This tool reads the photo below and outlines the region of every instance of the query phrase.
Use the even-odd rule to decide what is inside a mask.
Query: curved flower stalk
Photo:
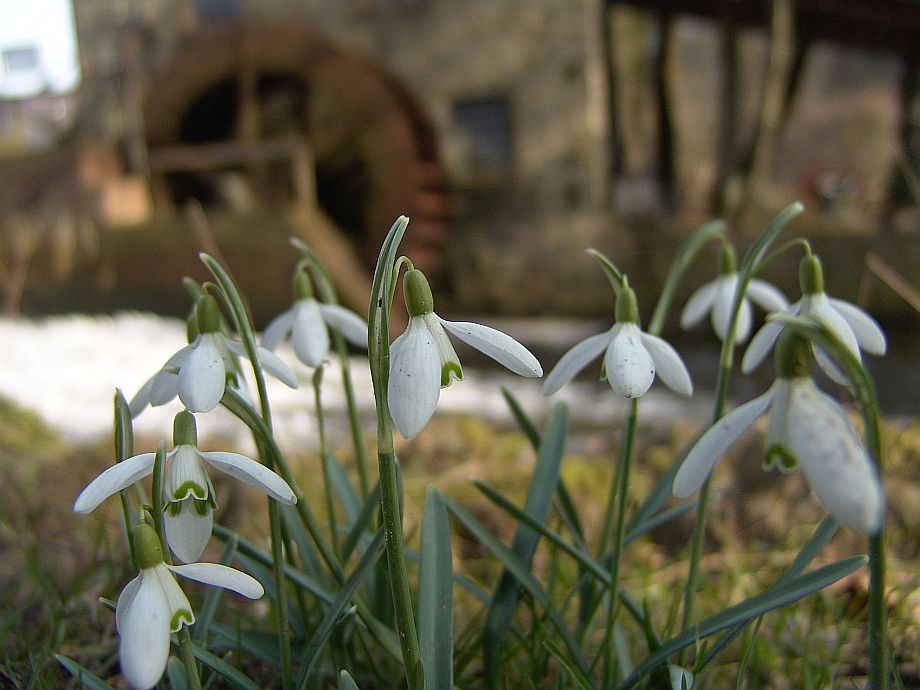
[[[286,337],[290,336],[295,353],[299,360],[310,367],[319,367],[327,357],[330,349],[329,327],[336,330],[351,344],[367,348],[367,324],[355,313],[338,305],[319,302],[314,296],[310,279],[305,270],[301,269],[296,274],[294,284],[295,303],[292,307],[275,318],[266,328],[262,335],[261,346],[273,351]]]
[[[138,416],[148,405],[155,406],[163,405],[177,396],[190,412],[209,412],[218,405],[224,393],[228,377],[235,379],[237,371],[234,356],[246,357],[246,353],[242,343],[222,334],[219,327],[219,313],[216,301],[209,295],[203,295],[196,306],[197,332],[191,342],[173,355],[154,376],[145,383],[129,404],[133,417]],[[288,365],[270,350],[260,346],[258,350],[259,361],[263,369],[290,387],[297,388],[298,384],[296,377]]]
[[[824,291],[823,273],[820,261],[816,255],[808,254],[799,263],[799,278],[803,295],[801,299],[789,306],[782,313],[810,317],[822,325],[844,344],[857,360],[861,361],[860,350],[876,355],[885,355],[887,345],[885,335],[875,320],[860,308],[848,302],[828,297]],[[742,359],[742,371],[749,373],[758,366],[773,346],[784,326],[781,322],[769,321],[753,337]],[[847,385],[847,379],[826,353],[818,347],[813,347],[815,359],[828,376],[838,384]]]
[[[407,330],[390,345],[390,366],[387,399],[391,417],[396,427],[405,438],[412,438],[422,430],[435,411],[441,388],[449,386],[453,380],[462,380],[462,370],[459,359],[445,331],[485,354],[515,373],[527,377],[541,377],[544,371],[538,361],[526,348],[509,336],[493,328],[469,322],[452,322],[441,318],[434,311],[431,291],[423,272],[411,268],[404,276],[403,282],[406,306],[410,317]]]
[[[544,381],[543,395],[551,395],[571,381],[581,369],[603,352],[602,378],[608,381],[615,393],[626,398],[639,398],[648,391],[657,373],[663,382],[676,392],[686,396],[692,395],[692,381],[678,353],[663,339],[642,331],[638,322],[638,310],[634,291],[625,284],[617,295],[615,311],[616,324],[607,332],[588,337],[565,353]]]
[[[731,318],[735,292],[739,277],[735,252],[731,245],[723,242],[720,254],[720,276],[698,288],[689,298],[681,314],[680,323],[683,329],[687,329],[697,324],[708,314],[714,331],[721,341],[725,341]],[[788,302],[783,294],[775,287],[763,280],[752,278],[748,284],[745,296],[742,300],[735,330],[735,344],[744,342],[750,334],[752,319],[751,301],[768,312],[779,311],[787,307]]]
[[[179,560],[187,563],[198,560],[212,534],[213,512],[217,505],[213,487],[202,461],[240,481],[255,487],[281,503],[288,505],[296,503],[296,497],[288,484],[279,476],[263,465],[245,456],[229,452],[204,452],[197,449],[197,434],[194,416],[189,411],[182,411],[174,418],[174,449],[165,456],[172,461],[165,476],[165,535],[170,548]],[[105,499],[153,472],[155,453],[143,453],[127,459],[105,470],[84,489],[73,504],[75,512],[83,514],[91,512]]]
[[[880,531],[884,515],[884,497],[880,482],[867,452],[845,413],[836,401],[818,389],[808,374],[806,342],[799,336],[787,331],[780,339],[775,357],[778,377],[767,392],[732,411],[709,429],[689,452],[674,478],[672,492],[678,498],[687,498],[701,487],[719,457],[763,414],[771,411],[765,442],[765,470],[775,466],[784,471],[791,471],[800,467],[814,492],[828,511],[841,522],[870,535]]]
[[[264,593],[262,585],[249,575],[227,566],[213,563],[197,563],[178,566],[167,565],[164,561],[162,547],[154,529],[142,521],[134,528],[132,536],[140,569],[139,574],[125,586],[116,603],[116,626],[120,637],[119,654],[122,673],[133,689],[144,690],[154,687],[163,675],[169,657],[170,633],[178,632],[182,627],[194,624],[195,618],[191,605],[175,578],[176,574],[207,584],[232,590],[250,599],[259,599]]]

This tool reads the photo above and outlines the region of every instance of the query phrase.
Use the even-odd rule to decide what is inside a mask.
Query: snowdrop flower
[[[214,509],[217,505],[213,487],[202,461],[235,478],[259,489],[271,497],[287,505],[295,503],[296,497],[287,483],[278,475],[263,465],[245,456],[229,452],[203,452],[197,449],[197,433],[194,416],[189,411],[182,411],[174,418],[174,449],[165,455],[171,462],[165,476],[165,533],[168,544],[177,558],[186,563],[197,560],[203,551],[211,535]],[[144,453],[127,459],[107,469],[89,484],[77,498],[74,505],[75,512],[85,514],[96,508],[103,500],[153,472],[155,453]]]
[[[761,415],[770,410],[770,417],[765,440],[765,470],[775,465],[788,472],[799,466],[819,500],[835,518],[857,530],[870,534],[878,533],[884,517],[884,498],[880,482],[868,454],[848,418],[837,402],[817,388],[808,374],[806,342],[788,330],[780,339],[775,357],[778,377],[767,392],[732,411],[707,430],[688,454],[675,476],[672,491],[677,498],[687,498],[701,487],[717,460]]]
[[[708,313],[714,331],[721,341],[725,340],[732,314],[734,295],[738,279],[735,251],[730,245],[723,242],[720,257],[720,274],[718,278],[703,285],[691,295],[682,312],[680,321],[682,328],[687,329],[699,323]],[[748,284],[746,294],[741,303],[735,330],[735,343],[743,343],[750,334],[752,317],[749,299],[768,312],[778,311],[786,308],[788,302],[779,290],[763,280],[752,278]]]
[[[886,338],[878,324],[864,311],[851,303],[829,297],[824,293],[822,264],[816,255],[808,254],[799,263],[799,275],[803,296],[800,300],[789,306],[783,313],[810,317],[819,323],[841,341],[857,360],[861,361],[860,350],[877,355],[884,355],[886,351]],[[742,359],[742,371],[748,373],[757,367],[773,346],[784,327],[780,322],[771,321],[765,324],[753,337]],[[815,359],[832,380],[844,386],[847,382],[846,377],[828,355],[819,348],[814,348]]]
[[[573,379],[578,372],[603,352],[602,378],[607,379],[614,391],[625,398],[639,398],[648,391],[657,373],[663,382],[678,393],[688,396],[692,395],[692,381],[678,353],[664,340],[641,330],[638,323],[638,310],[634,291],[625,285],[617,295],[615,311],[616,324],[606,332],[589,337],[566,352],[546,378],[543,388],[544,395],[551,395]]]
[[[352,344],[366,348],[368,336],[366,323],[356,314],[338,305],[318,302],[314,297],[309,277],[303,269],[296,273],[294,286],[295,302],[292,307],[275,318],[265,329],[261,341],[263,347],[273,351],[289,334],[298,359],[309,367],[319,367],[326,358],[330,347],[329,327],[337,330]]]
[[[165,671],[170,649],[170,633],[178,632],[182,626],[195,624],[195,617],[190,604],[175,578],[176,574],[210,585],[230,589],[250,599],[260,598],[264,592],[262,585],[252,577],[230,567],[213,563],[197,563],[178,566],[167,565],[164,561],[162,547],[153,527],[141,521],[133,530],[133,540],[140,570],[139,574],[127,584],[119,596],[116,606],[116,625],[120,638],[119,653],[122,675],[135,690],[146,690],[155,686]]]
[[[174,354],[155,375],[144,384],[129,404],[132,416],[136,417],[148,404],[154,406],[163,405],[177,396],[190,412],[209,412],[217,406],[224,394],[228,376],[234,376],[236,372],[235,356],[246,357],[245,349],[240,341],[232,339],[222,334],[219,327],[219,313],[216,301],[209,295],[203,295],[196,306],[197,322],[197,333],[191,343]],[[292,388],[298,388],[297,380],[291,368],[272,352],[264,347],[258,347],[259,362],[264,370]]]
[[[442,319],[434,311],[432,294],[424,273],[412,268],[403,277],[405,301],[410,318],[407,330],[390,345],[390,366],[387,399],[392,420],[404,438],[412,438],[420,432],[434,413],[441,389],[462,378],[462,369],[457,355],[446,334],[445,330],[498,362],[515,373],[527,377],[540,377],[543,373],[541,365],[529,351],[508,335],[486,326],[467,322],[453,322]]]

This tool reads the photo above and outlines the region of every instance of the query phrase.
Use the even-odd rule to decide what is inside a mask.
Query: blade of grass
[[[218,674],[231,686],[241,690],[260,690],[258,685],[241,671],[197,644],[192,644],[192,650],[195,658],[203,664]]]
[[[425,677],[425,688],[452,688],[453,681],[453,575],[450,531],[447,510],[439,493],[433,486],[429,486],[425,498],[421,536],[421,560],[419,576],[418,606],[420,651]]]
[[[381,529],[375,536],[371,546],[366,550],[358,564],[346,580],[341,589],[327,611],[325,616],[306,646],[301,657],[301,668],[298,678],[297,687],[305,690],[313,665],[319,657],[319,653],[332,632],[335,625],[340,621],[343,611],[352,601],[355,592],[361,583],[374,566],[384,551],[384,533]]]
[[[55,654],[54,657],[81,685],[85,690],[113,690],[113,688],[102,680],[97,676],[77,662],[61,654]]]
[[[539,523],[543,523],[548,515],[558,483],[559,473],[568,427],[568,412],[565,404],[557,404],[553,409],[547,429],[541,440],[537,460],[524,504],[523,511]],[[500,576],[494,592],[485,624],[483,636],[484,658],[486,674],[491,686],[495,686],[498,660],[502,643],[518,602],[518,585],[514,574],[505,568]],[[518,523],[512,542],[511,552],[517,560],[528,568],[537,545],[540,533],[525,524]]]
[[[854,556],[816,569],[806,574],[791,579],[781,585],[777,585],[736,605],[732,606],[694,626],[662,644],[660,648],[643,660],[623,683],[621,689],[632,687],[639,679],[673,654],[703,638],[744,622],[750,621],[766,612],[791,603],[816,592],[863,567],[867,561],[866,556]]]

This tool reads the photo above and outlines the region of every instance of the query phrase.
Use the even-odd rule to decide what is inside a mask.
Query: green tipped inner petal
[[[183,624],[190,625],[195,621],[191,611],[187,609],[179,609],[174,612],[170,622],[170,628],[172,632],[177,632]]]
[[[785,447],[775,444],[767,448],[763,468],[765,470],[769,470],[775,467],[782,472],[786,473],[790,473],[798,470],[798,461]]]
[[[441,387],[443,388],[449,386],[454,379],[459,381],[463,379],[462,368],[458,362],[452,361],[447,361],[442,363],[441,372]]]

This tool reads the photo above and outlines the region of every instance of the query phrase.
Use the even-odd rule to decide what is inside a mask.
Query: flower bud
[[[784,379],[791,379],[809,376],[810,374],[808,357],[809,353],[809,345],[805,339],[786,327],[779,336],[774,353],[774,364],[778,377]]]
[[[434,312],[433,298],[429,284],[424,274],[415,268],[406,272],[403,281],[405,303],[410,317],[425,315]]]
[[[615,309],[615,319],[617,323],[638,323],[639,319],[637,301],[634,291],[629,287],[624,287],[617,295]]]
[[[176,447],[183,445],[197,446],[197,428],[195,418],[193,414],[187,410],[183,410],[176,415],[174,419],[173,430],[173,443]]]
[[[723,242],[721,245],[719,261],[719,273],[722,275],[737,273],[737,259],[735,250],[733,246],[727,242]]]
[[[804,295],[812,295],[824,292],[823,273],[821,262],[817,256],[812,254],[808,254],[800,260],[799,267],[799,278],[801,290]]]
[[[220,326],[220,312],[216,300],[210,295],[204,294],[199,300],[197,306],[198,323],[199,331],[202,334],[217,332]]]
[[[145,522],[140,522],[135,527],[132,534],[138,564],[141,569],[147,569],[152,568],[164,561],[162,544],[154,528]]]
[[[307,299],[313,297],[314,293],[312,283],[306,269],[302,268],[295,273],[293,285],[293,292],[295,300]]]

